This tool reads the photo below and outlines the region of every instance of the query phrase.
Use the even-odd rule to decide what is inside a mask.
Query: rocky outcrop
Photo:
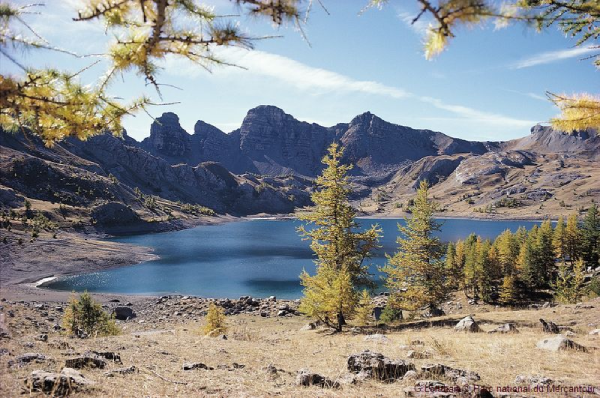
[[[408,371],[415,370],[414,364],[400,360],[392,360],[383,356],[384,355],[366,350],[358,354],[349,355],[347,362],[347,367],[349,371],[367,377],[390,382],[403,377]]]
[[[71,368],[64,367],[59,374],[40,370],[33,371],[29,377],[25,381],[25,386],[28,392],[41,392],[55,396],[66,396],[80,391],[95,384],[86,378],[79,372]]]
[[[334,381],[316,373],[312,373],[306,369],[302,369],[298,371],[296,378],[296,385],[301,386],[307,387],[312,386],[317,386],[323,388],[339,388],[340,384],[336,381]]]
[[[153,122],[150,128],[150,136],[142,141],[141,147],[151,153],[175,162],[189,158],[191,154],[191,144],[190,135],[179,125],[179,118],[175,113],[164,113]]]
[[[464,332],[474,333],[481,332],[482,330],[471,316],[467,316],[460,321],[459,322],[454,328],[454,330]]]
[[[98,206],[93,209],[91,215],[97,224],[106,226],[123,225],[131,224],[140,221],[139,217],[135,212],[135,211],[121,203],[115,202],[110,202]]]
[[[572,154],[576,153],[580,156],[585,156],[594,159],[600,158],[600,135],[592,131],[577,131],[572,133],[568,133],[556,130],[549,126],[543,126],[539,124],[532,127],[530,135],[519,139],[509,141],[502,144],[502,148],[506,150],[521,150],[533,152],[541,154]]]
[[[536,346],[539,350],[540,349],[557,352],[558,351],[573,350],[582,352],[586,352],[587,349],[562,335],[558,335],[551,338],[547,338],[539,341]]]

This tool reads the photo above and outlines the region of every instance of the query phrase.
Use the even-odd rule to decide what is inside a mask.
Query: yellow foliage
[[[222,308],[213,303],[210,303],[206,318],[206,324],[203,329],[205,335],[214,336],[226,333],[228,328],[226,324],[226,320],[224,312]]]
[[[550,98],[559,108],[561,112],[561,116],[551,120],[553,127],[563,131],[572,132],[577,130],[594,129],[600,132],[600,97],[587,94],[582,94],[571,96],[560,96],[551,94]]]

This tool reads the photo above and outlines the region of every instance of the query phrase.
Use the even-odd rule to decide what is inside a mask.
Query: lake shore
[[[15,300],[33,301],[41,297],[49,301],[66,301],[72,293],[41,288],[37,283],[41,280],[95,272],[115,268],[130,266],[159,258],[153,253],[153,248],[110,241],[104,238],[116,236],[134,235],[168,232],[192,228],[203,225],[217,225],[232,222],[259,220],[283,220],[298,219],[294,214],[259,214],[251,216],[243,217],[224,216],[187,219],[169,223],[151,223],[100,230],[96,230],[59,232],[57,239],[43,234],[36,240],[21,245],[7,244],[7,255],[2,260],[2,273],[0,277],[0,295]],[[438,216],[439,219],[459,219],[489,221],[540,221],[533,218],[525,219]],[[130,294],[108,294],[94,293],[102,302],[112,299],[137,300],[144,296]],[[357,218],[365,220],[374,218],[383,219],[402,219],[403,215],[363,214]],[[19,239],[15,233],[11,240]]]
[[[0,296],[7,299],[29,301],[40,300],[62,302],[67,300],[72,293],[41,288],[39,281],[72,275],[90,273],[115,268],[130,266],[159,258],[153,253],[153,248],[110,241],[105,238],[116,236],[167,232],[191,228],[202,225],[216,225],[239,220],[238,217],[227,216],[203,217],[168,223],[150,223],[99,230],[86,229],[81,231],[60,231],[55,239],[48,233],[41,233],[37,239],[30,241],[28,234],[15,231],[0,230],[0,240],[7,238],[9,242],[15,242],[22,238],[23,244],[10,243],[4,245],[3,257],[0,261],[1,270],[0,277]],[[130,301],[140,299],[145,296],[118,294],[95,294],[102,302],[117,298]]]

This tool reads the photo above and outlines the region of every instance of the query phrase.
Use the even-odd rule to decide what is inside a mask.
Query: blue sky
[[[372,8],[358,15],[368,0],[324,0],[330,16],[315,3],[304,30],[310,42],[310,47],[293,25],[278,28],[265,21],[242,16],[234,18],[250,36],[280,35],[284,37],[258,41],[253,52],[237,48],[218,49],[220,58],[246,68],[218,67],[209,73],[194,64],[174,58],[167,59],[159,76],[159,82],[182,88],[163,87],[164,102],[179,102],[173,105],[152,107],[149,112],[155,117],[167,111],[178,113],[183,128],[192,133],[195,121],[203,120],[229,132],[239,127],[248,109],[263,104],[276,105],[299,119],[327,126],[349,121],[358,114],[369,111],[388,121],[398,124],[441,131],[452,136],[473,140],[506,140],[527,135],[533,123],[549,121],[558,111],[545,97],[545,91],[570,94],[580,92],[599,93],[599,72],[585,56],[590,54],[585,48],[573,49],[575,42],[554,28],[540,33],[519,24],[497,31],[492,27],[460,30],[446,51],[432,61],[424,60],[422,42],[426,21],[413,25],[409,22],[418,11],[414,0],[391,1],[382,9]],[[109,40],[100,24],[86,22],[72,22],[79,0],[47,0],[41,14],[26,17],[31,26],[54,45],[81,53],[102,53]],[[18,55],[25,65],[75,70],[90,64],[95,58],[79,59],[46,51],[33,51]],[[127,75],[110,86],[110,92],[125,99],[145,93],[159,101],[154,91],[135,75]],[[130,135],[139,140],[147,136],[152,119],[143,114],[125,119],[124,124]],[[216,8],[215,12],[223,15],[237,12],[227,0],[204,1]],[[106,68],[101,62],[81,75],[85,82],[92,83]],[[3,73],[19,73],[17,69],[2,57],[0,65]],[[29,4],[30,0],[17,0],[10,3]]]

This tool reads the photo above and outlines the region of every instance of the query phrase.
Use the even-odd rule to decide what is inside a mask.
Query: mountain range
[[[357,116],[349,122],[327,127],[300,121],[275,106],[259,106],[248,111],[239,129],[226,133],[203,121],[197,121],[191,134],[183,129],[175,113],[164,113],[150,126],[150,135],[139,143],[124,132],[120,138],[105,134],[83,141],[68,139],[48,149],[39,139],[31,135],[0,133],[0,202],[4,208],[21,206],[24,198],[82,209],[90,209],[110,202],[127,206],[140,216],[159,218],[178,210],[184,204],[198,204],[222,213],[241,215],[261,213],[291,213],[296,208],[308,205],[314,179],[323,168],[321,160],[331,142],[340,142],[345,148],[343,162],[353,163],[354,203],[366,213],[382,212],[390,215],[402,210],[420,180],[426,179],[433,185],[432,193],[442,204],[442,210],[458,216],[484,211],[516,216],[533,216],[551,211],[583,206],[590,201],[600,199],[600,181],[597,164],[600,159],[600,136],[594,132],[578,132],[569,134],[539,125],[533,126],[527,137],[503,142],[475,142],[454,138],[439,132],[415,129],[387,122],[369,112]],[[143,197],[156,197],[162,206],[157,211],[144,205]],[[507,197],[514,206],[503,206]]]

